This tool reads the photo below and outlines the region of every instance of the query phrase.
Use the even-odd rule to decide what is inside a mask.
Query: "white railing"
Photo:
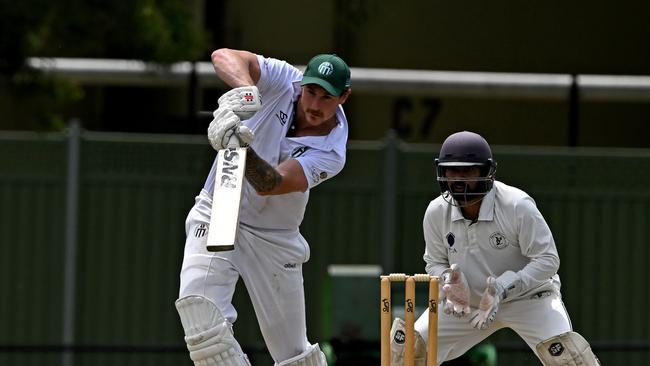
[[[385,94],[413,94],[446,97],[569,100],[576,90],[579,101],[650,102],[650,76],[616,75],[590,75],[475,72],[387,69],[351,67],[354,92]],[[195,81],[197,87],[217,87],[223,85],[215,75],[212,66],[209,62],[181,62],[165,65],[134,60],[101,59],[49,58],[29,58],[26,63],[32,68],[48,73],[71,79],[87,85],[189,86]]]

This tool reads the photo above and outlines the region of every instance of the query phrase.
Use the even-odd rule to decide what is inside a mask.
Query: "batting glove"
[[[474,312],[470,321],[471,324],[474,328],[483,330],[488,328],[489,326],[494,320],[498,311],[500,302],[505,296],[505,289],[499,284],[495,278],[491,276],[487,278],[487,286],[483,294],[479,304],[479,309]]]
[[[234,128],[229,130],[225,133],[222,141],[226,141],[225,147],[248,147],[253,140],[254,136],[253,132],[246,126],[240,124]]]
[[[251,129],[248,127],[243,125],[239,125],[235,132],[240,142],[240,146],[245,147],[249,146],[253,141],[255,136]]]
[[[257,87],[253,85],[254,86],[246,86],[235,88],[225,93],[218,99],[219,107],[220,108],[228,109],[234,112],[242,121],[250,118],[260,109],[262,104],[260,95]]]
[[[241,124],[240,119],[231,110],[220,108],[213,113],[214,118],[210,124],[207,131],[208,139],[212,147],[216,150],[220,150],[228,146],[228,144],[233,135]]]
[[[444,271],[442,275],[443,283],[442,290],[443,294],[442,296],[443,310],[445,314],[452,314],[456,317],[460,318],[470,313],[470,308],[469,304],[470,298],[470,293],[468,283],[458,264],[452,264],[450,268]]]

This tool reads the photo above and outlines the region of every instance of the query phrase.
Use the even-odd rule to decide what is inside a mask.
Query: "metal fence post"
[[[382,242],[381,261],[384,273],[388,273],[393,272],[395,251],[395,228],[396,222],[395,217],[397,197],[397,152],[398,138],[396,130],[390,129],[387,133],[385,140],[384,153],[384,163],[383,186],[382,199],[383,203],[382,226]]]
[[[71,119],[67,132],[67,163],[66,188],[66,203],[65,230],[64,283],[62,337],[64,348],[62,355],[62,366],[74,366],[74,355],[71,350],[74,343],[75,334],[76,290],[76,272],[78,212],[79,190],[80,150],[80,142],[81,128],[79,120]]]
[[[568,100],[568,146],[574,147],[578,146],[579,128],[580,106],[580,92],[578,84],[577,75],[573,74],[575,75],[571,75],[571,84],[569,89]]]

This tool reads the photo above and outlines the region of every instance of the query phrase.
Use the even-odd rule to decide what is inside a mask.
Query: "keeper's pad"
[[[391,349],[391,366],[400,366],[404,365],[405,339],[405,321],[399,318],[395,318],[390,331],[391,343],[390,347]],[[414,330],[415,338],[415,347],[414,356],[415,366],[425,366],[426,362],[426,345],[424,340],[418,331]]]
[[[217,307],[212,301],[205,297],[197,295],[190,295],[177,300],[175,304],[185,332],[185,339],[190,356],[196,366],[251,366],[246,355],[241,351],[241,347],[234,338],[231,325],[221,314]]]
[[[327,366],[326,358],[324,354],[320,349],[318,344],[310,345],[309,349],[299,355],[286,360],[275,364],[275,366]]]
[[[545,366],[599,366],[600,362],[592,351],[590,346],[586,340],[579,334],[575,332],[567,332],[541,342],[536,347],[538,356]]]

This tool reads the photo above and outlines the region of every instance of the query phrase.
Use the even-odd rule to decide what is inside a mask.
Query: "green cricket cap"
[[[345,61],[335,54],[321,54],[312,58],[307,65],[301,82],[301,86],[309,84],[316,84],[324,88],[330,95],[338,96],[351,86],[350,70]]]

